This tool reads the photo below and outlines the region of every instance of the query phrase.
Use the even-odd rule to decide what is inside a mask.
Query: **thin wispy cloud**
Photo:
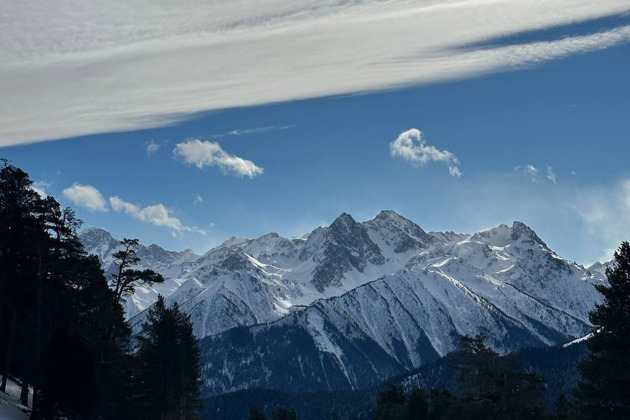
[[[176,232],[194,232],[204,233],[196,228],[184,225],[181,220],[173,216],[170,210],[166,208],[163,204],[158,204],[142,207],[124,200],[117,196],[111,196],[109,200],[111,207],[117,212],[123,212],[143,222],[152,224],[156,226],[168,228]]]
[[[218,143],[196,139],[192,139],[187,141],[177,144],[173,152],[175,156],[187,164],[194,165],[200,169],[206,166],[217,167],[225,173],[231,173],[240,177],[245,176],[253,178],[262,174],[264,170],[251,161],[228,153],[222,149]]]
[[[552,166],[548,165],[547,168],[546,175],[547,179],[548,179],[555,184],[557,181],[556,173],[554,171]]]
[[[515,167],[514,170],[517,172],[523,173],[529,176],[530,180],[533,182],[537,182],[538,180],[538,168],[531,164],[527,164],[525,165],[520,165]]]
[[[526,164],[524,165],[520,165],[515,167],[513,171],[524,174],[528,176],[532,182],[537,183],[540,178],[545,178],[551,182],[555,184],[557,183],[557,176],[552,166],[548,164],[544,172],[535,166],[531,164]]]
[[[177,122],[197,112],[348,93],[371,91],[468,77],[534,65],[580,53],[602,50],[630,40],[630,25],[541,42],[524,42],[513,45],[492,45],[485,41],[521,33],[596,19],[630,11],[629,0],[572,0],[563,2],[503,0],[435,1],[412,2],[371,0],[324,2],[317,0],[272,0],[264,2],[209,0],[174,3],[132,2],[121,8],[112,3],[97,7],[88,2],[30,0],[26,2],[6,2],[0,21],[0,145],[90,134],[156,127]]]
[[[153,140],[150,140],[150,141],[146,143],[146,151],[148,156],[155,154],[159,149],[160,149],[161,145],[157,143]]]
[[[83,207],[91,211],[95,211],[104,212],[108,211],[106,202],[100,191],[91,185],[87,184],[81,184],[75,183],[70,187],[63,190],[62,193],[66,199],[67,199],[77,206]]]
[[[433,146],[427,144],[423,133],[419,130],[415,128],[402,132],[390,145],[390,154],[394,157],[399,157],[410,162],[415,165],[422,166],[430,162],[439,162],[447,164],[450,176],[459,178],[462,174],[458,167],[459,161],[457,157],[451,152],[447,150],[440,150]]]
[[[591,236],[594,249],[600,249],[604,250],[598,257],[598,261],[606,261],[612,258],[613,253],[620,243],[630,237],[630,179],[626,179],[614,185],[605,187],[593,187],[581,189],[575,196],[571,206],[581,219],[585,235]]]
[[[204,203],[204,199],[200,194],[196,194],[193,199],[193,204],[196,205],[201,205]]]
[[[216,134],[209,136],[210,139],[218,139],[233,136],[239,136],[251,134],[262,133],[272,131],[281,130],[285,130],[294,127],[293,125],[289,125],[285,126],[271,126],[259,127],[243,129],[238,129],[232,130],[228,132]]]

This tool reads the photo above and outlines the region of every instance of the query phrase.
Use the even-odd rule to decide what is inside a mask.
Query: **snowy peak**
[[[546,244],[530,227],[519,221],[514,221],[512,227],[512,240],[514,241],[529,242],[533,244],[537,244],[541,245],[546,248],[548,248]]]
[[[102,229],[94,227],[85,228],[80,234],[79,238],[87,252],[101,257],[111,250],[119,246],[120,242],[112,237],[110,233]]]
[[[246,238],[233,236],[226,241],[222,243],[219,247],[224,248],[222,247],[228,248],[236,246],[239,246],[247,243],[251,241]],[[212,250],[211,249],[208,253],[212,252]]]
[[[105,242],[109,241],[114,240],[111,234],[107,231],[103,229],[95,227],[87,227],[81,232],[80,237],[86,241],[97,242]]]
[[[530,227],[519,221],[515,221],[512,226],[512,227],[502,224],[497,227],[477,233],[471,237],[472,241],[484,242],[491,246],[502,247],[517,244],[531,246],[540,245],[547,248],[547,246]]]
[[[312,258],[316,265],[313,271],[312,283],[318,291],[322,292],[329,287],[339,287],[344,274],[354,269],[362,274],[368,264],[377,265],[383,265],[385,260],[377,244],[372,241],[365,227],[356,221],[348,213],[343,213],[329,227],[310,235],[300,255],[300,259],[304,261]]]
[[[395,254],[399,254],[406,253],[410,251],[419,251],[441,242],[438,238],[428,234],[421,227],[393,211],[389,210],[382,211],[373,219],[364,223],[364,225],[370,233],[370,237],[378,244],[382,251],[386,250],[391,248]]]
[[[608,269],[612,269],[614,266],[614,261],[612,260],[604,263],[598,262],[597,262],[589,266],[588,269],[591,272],[599,274],[603,276],[606,276],[606,272]]]

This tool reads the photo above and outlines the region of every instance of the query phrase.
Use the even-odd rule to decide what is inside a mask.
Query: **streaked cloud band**
[[[575,54],[604,49],[630,40],[630,25],[565,38],[509,45],[460,48],[505,36],[604,17],[630,11],[630,0],[587,1],[495,0],[443,1],[343,1],[331,2],[284,0],[256,3],[243,0],[190,2],[168,6],[147,1],[109,2],[104,6],[64,1],[51,3],[41,0],[7,3],[0,24],[0,146],[97,133],[156,127],[178,122],[197,112],[338,94],[378,90],[466,77],[534,65]]]

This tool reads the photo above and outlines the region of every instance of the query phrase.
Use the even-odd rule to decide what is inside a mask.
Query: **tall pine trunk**
[[[29,386],[27,382],[23,380],[21,384],[21,389],[20,400],[21,404],[27,407],[28,407]]]
[[[34,387],[33,392],[32,409],[31,413],[30,420],[41,420],[42,416],[40,410],[40,398],[39,391],[35,388]]]
[[[16,324],[17,320],[17,314],[13,311],[11,318],[9,337],[9,341],[8,341],[4,359],[2,365],[2,371],[3,377],[2,382],[0,385],[0,391],[6,392],[6,388],[9,371],[9,366],[11,359],[11,355],[15,337]]]

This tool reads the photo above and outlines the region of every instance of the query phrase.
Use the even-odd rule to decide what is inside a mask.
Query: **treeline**
[[[21,385],[21,403],[27,407],[32,399],[31,419],[139,419],[182,420],[195,419],[200,406],[200,382],[199,353],[190,321],[175,305],[167,307],[162,296],[149,311],[142,335],[135,340],[124,317],[121,301],[134,292],[135,286],[164,281],[160,275],[150,270],[136,270],[132,267],[139,262],[136,252],[137,240],[125,240],[123,249],[114,255],[119,270],[108,282],[96,257],[87,255],[78,239],[77,230],[82,223],[70,208],[63,209],[54,198],[38,196],[27,173],[2,159],[0,170],[0,376],[0,391],[5,392],[9,378]]]

